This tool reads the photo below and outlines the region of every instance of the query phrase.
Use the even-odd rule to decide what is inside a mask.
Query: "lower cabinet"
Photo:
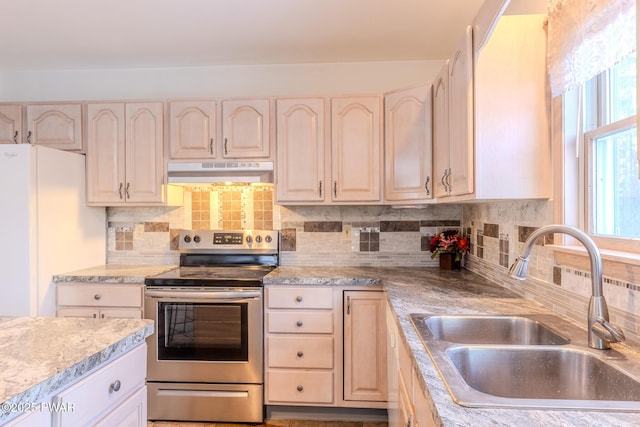
[[[426,391],[421,386],[418,378],[420,374],[418,369],[413,362],[401,336],[392,310],[387,303],[386,310],[387,338],[387,368],[389,388],[387,409],[389,427],[435,427],[436,424],[434,420],[429,398]]]
[[[143,303],[144,289],[143,285],[133,284],[98,284],[76,283],[60,283],[56,291],[57,317],[82,317],[105,318],[143,318]]]
[[[267,405],[317,406],[331,407],[386,408],[386,355],[384,317],[384,292],[379,288],[363,291],[352,288],[328,286],[293,286],[267,285],[265,291],[265,401]],[[370,334],[373,329],[379,330],[379,334]]]
[[[40,404],[40,410],[26,413],[2,425],[13,427],[71,427],[88,426],[111,427],[147,427],[147,388],[145,384],[147,355],[147,347],[144,343],[102,367],[85,375],[69,387],[58,391],[51,397]]]

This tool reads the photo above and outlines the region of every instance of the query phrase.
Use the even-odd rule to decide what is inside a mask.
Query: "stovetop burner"
[[[189,287],[193,286],[208,287],[223,287],[236,286],[249,287],[262,286],[262,279],[278,265],[278,231],[254,231],[250,230],[236,231],[185,231],[181,232],[179,243],[180,254],[180,266],[173,270],[154,276],[145,279],[145,284],[149,287]]]

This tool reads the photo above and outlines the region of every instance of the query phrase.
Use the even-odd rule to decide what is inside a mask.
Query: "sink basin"
[[[541,322],[527,317],[513,316],[424,316],[422,320],[434,338],[454,343],[469,344],[497,344],[520,345],[563,345],[568,344],[569,340],[555,332]],[[417,322],[421,320],[416,317]]]
[[[583,351],[560,348],[522,348],[454,347],[445,352],[464,381],[475,390],[494,396],[519,399],[615,401],[629,402],[640,410],[640,382],[593,355]],[[612,403],[604,402],[609,410]],[[557,407],[555,402],[546,403]]]
[[[466,315],[458,316],[444,316],[425,314],[410,314],[411,321],[454,401],[463,406],[480,407],[527,408],[617,411],[640,411],[640,359],[614,349],[604,351],[588,348],[587,332],[553,315],[493,316]]]

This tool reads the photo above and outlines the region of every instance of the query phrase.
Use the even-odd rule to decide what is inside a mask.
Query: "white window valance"
[[[636,0],[549,0],[548,9],[549,18],[548,33],[548,60],[550,83],[553,96],[559,95],[582,84],[601,72],[613,66],[636,49]]]

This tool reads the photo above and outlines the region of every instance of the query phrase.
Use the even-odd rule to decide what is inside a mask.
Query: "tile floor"
[[[259,426],[270,427],[387,427],[387,423],[377,422],[351,422],[329,421],[286,420],[267,420]],[[204,423],[176,422],[158,421],[154,422],[150,421],[147,426],[150,427],[233,427],[243,427],[247,426],[254,427],[258,426],[251,424],[212,423]]]

